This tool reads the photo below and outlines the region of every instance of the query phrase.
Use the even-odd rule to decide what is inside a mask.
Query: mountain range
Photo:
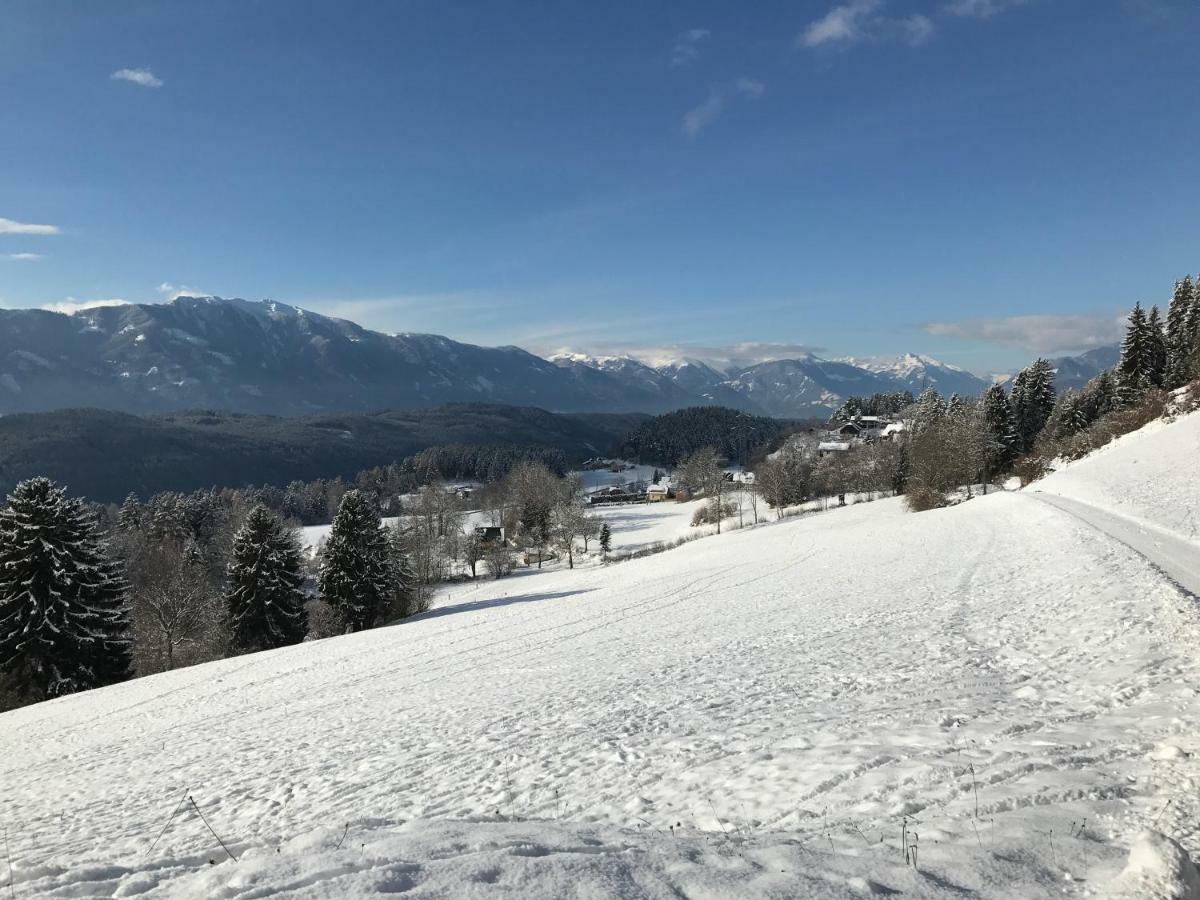
[[[278,302],[183,296],[167,303],[93,307],[68,314],[39,310],[0,310],[0,413],[91,407],[138,413],[191,409],[294,415],[328,412],[431,407],[453,402],[486,402],[569,412],[609,411],[658,413],[694,405],[721,405],[783,418],[824,417],[848,396],[934,387],[944,394],[978,395],[989,380],[930,358],[911,354],[894,359],[822,359],[811,354],[722,371],[695,359],[650,366],[629,356],[589,356],[569,352],[545,359],[514,346],[481,347],[430,334],[386,334]],[[1105,348],[1055,362],[1064,378],[1059,387],[1077,386],[1099,371],[1115,350]]]

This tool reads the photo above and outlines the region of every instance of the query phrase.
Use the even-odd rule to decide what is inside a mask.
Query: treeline
[[[713,449],[722,457],[739,464],[748,464],[756,452],[779,438],[790,427],[781,420],[758,416],[725,407],[692,407],[649,418],[627,435],[622,445],[621,455],[644,463],[674,466],[686,457],[703,448]]]
[[[357,489],[367,495],[385,515],[398,515],[400,498],[431,482],[460,480],[488,483],[500,481],[515,467],[524,463],[535,463],[544,466],[560,477],[566,473],[568,466],[565,454],[560,450],[548,447],[471,444],[452,444],[428,448],[392,464],[365,469],[349,480],[338,478],[293,481],[283,486],[268,484],[255,487],[200,490],[189,493],[163,492],[152,495],[146,503],[152,516],[210,516],[214,503],[235,510],[243,510],[255,504],[261,504],[285,519],[300,525],[322,524],[330,521],[347,491]],[[138,496],[130,493],[124,504],[139,504]]]
[[[905,390],[900,392],[876,393],[868,397],[850,396],[832,417],[834,421],[849,422],[861,416],[885,416],[896,415],[914,403],[914,397],[910,391]]]

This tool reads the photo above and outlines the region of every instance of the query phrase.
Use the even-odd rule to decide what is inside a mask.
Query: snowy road
[[[1076,499],[1033,490],[1025,494],[1057,508],[1082,521],[1131,548],[1160,569],[1184,589],[1196,597],[1200,597],[1200,546],[1162,528],[1115,513]]]

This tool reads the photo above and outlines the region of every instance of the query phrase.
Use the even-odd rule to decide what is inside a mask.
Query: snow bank
[[[1119,438],[1081,459],[1063,464],[1051,475],[1033,484],[1032,489],[1069,497],[1162,527],[1193,541],[1200,542],[1200,412],[1192,412],[1172,422],[1160,420]]]
[[[1200,900],[1200,875],[1188,854],[1174,839],[1155,831],[1147,830],[1138,835],[1131,848],[1127,866],[1115,883],[1112,897],[1117,898],[1137,898],[1141,900]]]

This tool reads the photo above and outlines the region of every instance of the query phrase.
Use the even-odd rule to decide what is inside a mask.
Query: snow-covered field
[[[891,499],[695,541],[667,553],[606,567],[528,573],[492,583],[402,625],[169,673],[0,715],[0,814],[7,829],[17,897],[360,897],[389,892],[416,897],[953,897],[1166,896],[1171,881],[1185,898],[1186,859],[1166,866],[1174,846],[1141,831],[1152,826],[1197,854],[1200,840],[1200,622],[1196,604],[1133,550],[1026,492],[1003,492],[916,517]],[[1142,496],[1147,479],[1166,477],[1154,455],[1117,472],[1128,484],[1110,497]],[[237,860],[230,860],[191,804],[170,815],[188,792]],[[1161,428],[1164,444],[1191,440],[1194,422]],[[902,843],[917,845],[916,865],[906,864]]]

